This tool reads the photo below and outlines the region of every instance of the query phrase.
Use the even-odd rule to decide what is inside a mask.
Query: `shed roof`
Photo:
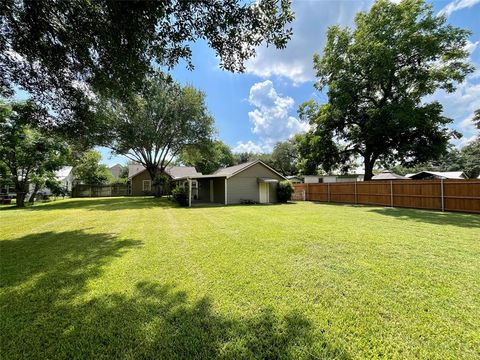
[[[415,178],[419,177],[423,175],[429,175],[445,179],[465,179],[465,174],[461,171],[440,172],[434,171],[423,171],[413,174],[407,174],[406,176],[409,178]]]
[[[384,171],[372,177],[372,180],[403,180],[408,179],[408,178],[395,173],[391,171],[387,170],[388,171]]]

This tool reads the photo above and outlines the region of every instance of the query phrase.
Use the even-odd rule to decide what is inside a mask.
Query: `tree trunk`
[[[26,189],[28,189],[28,185],[26,183],[20,182],[15,182],[16,202],[16,207],[24,207],[25,205],[25,200],[27,193]]]
[[[35,199],[36,196],[39,189],[39,184],[35,184],[34,190],[33,191],[28,201],[30,203],[34,203]]]
[[[25,201],[26,193],[22,191],[18,191],[20,192],[16,192],[16,207],[24,207],[25,205]]]
[[[372,179],[373,175],[373,169],[375,162],[375,160],[370,158],[365,158],[364,165],[365,168],[364,181],[369,181]]]

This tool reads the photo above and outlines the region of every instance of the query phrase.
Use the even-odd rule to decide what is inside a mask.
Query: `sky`
[[[216,137],[231,146],[235,152],[269,152],[276,142],[290,138],[293,134],[307,130],[309,126],[298,119],[297,110],[300,104],[312,98],[322,103],[327,101],[325,94],[319,93],[313,86],[315,79],[312,57],[315,51],[321,55],[326,39],[326,31],[330,25],[353,26],[355,14],[360,11],[368,11],[373,2],[372,0],[292,0],[296,18],[292,24],[293,36],[285,49],[281,50],[261,46],[257,50],[257,56],[247,61],[245,73],[234,74],[220,69],[218,60],[212,50],[203,42],[198,42],[193,45],[193,63],[195,67],[194,71],[187,70],[185,62],[181,62],[171,72],[172,76],[182,84],[190,84],[205,92],[207,105],[216,122],[217,132]],[[431,2],[436,13],[445,13],[450,24],[468,29],[472,32],[468,45],[471,63],[477,68],[454,93],[450,94],[440,91],[425,100],[439,100],[444,105],[444,114],[454,120],[452,127],[464,134],[462,139],[454,141],[454,145],[462,147],[477,135],[471,121],[474,110],[480,108],[480,0],[436,0]],[[124,157],[111,156],[109,150],[100,148],[104,162],[110,165],[127,161]]]

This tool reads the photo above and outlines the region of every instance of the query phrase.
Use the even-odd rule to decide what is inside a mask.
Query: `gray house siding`
[[[261,177],[277,179],[277,180],[282,182],[283,178],[274,172],[259,163],[254,165],[228,179],[227,189],[228,193],[228,204],[237,204],[244,200],[251,200],[259,203],[259,193],[258,178]],[[276,189],[276,183],[270,183],[270,202],[277,202]]]

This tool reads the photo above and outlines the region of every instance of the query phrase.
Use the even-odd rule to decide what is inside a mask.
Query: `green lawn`
[[[21,210],[1,208],[0,213],[0,341],[0,357],[5,359],[50,358],[181,359],[304,358],[319,359],[406,358],[451,359],[480,357],[480,216],[475,215],[306,203],[264,206],[237,206],[184,209],[173,207],[168,201],[148,198],[111,198],[56,201]]]

